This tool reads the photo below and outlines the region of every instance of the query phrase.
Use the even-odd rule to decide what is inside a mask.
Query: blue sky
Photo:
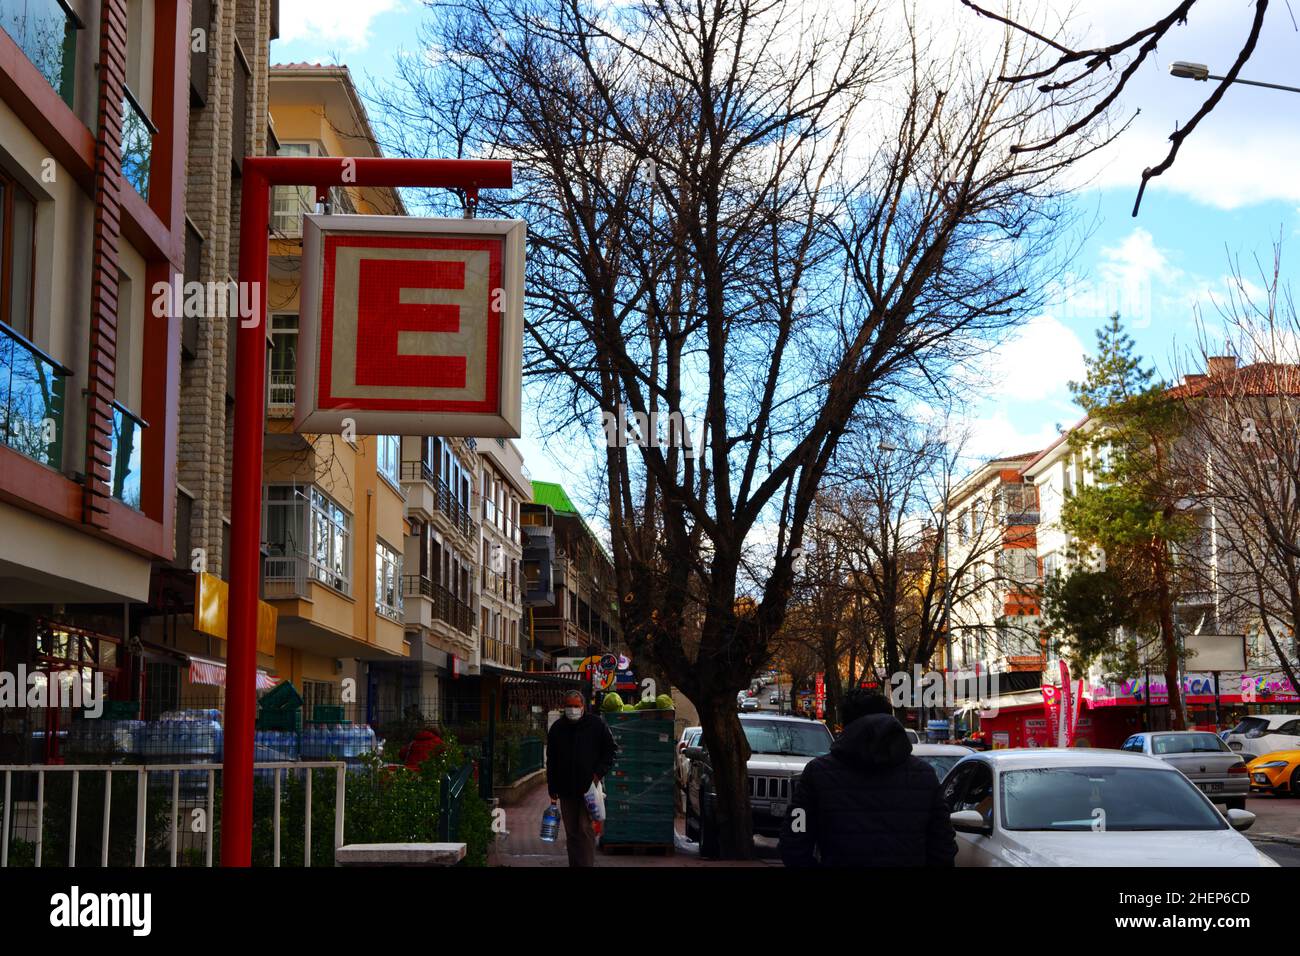
[[[1082,217],[1094,227],[1074,264],[1072,287],[989,359],[983,395],[967,411],[971,437],[967,450],[972,459],[1042,447],[1079,416],[1065,383],[1082,375],[1082,354],[1092,348],[1095,330],[1116,308],[1124,315],[1140,351],[1166,375],[1173,369],[1179,349],[1194,345],[1196,308],[1212,320],[1215,300],[1224,298],[1231,254],[1253,271],[1255,255],[1271,263],[1273,242],[1284,240],[1283,272],[1300,252],[1300,125],[1300,95],[1236,86],[1184,146],[1176,167],[1149,187],[1138,219],[1130,216],[1141,170],[1163,159],[1168,133],[1192,114],[1209,90],[1206,84],[1171,78],[1166,69],[1175,60],[1206,62],[1214,73],[1225,73],[1244,35],[1253,6],[1244,0],[1202,0],[1188,26],[1177,29],[1137,76],[1118,112],[1126,118],[1140,105],[1141,113],[1121,140],[1099,157],[1078,197]],[[347,63],[363,91],[369,78],[389,77],[398,48],[411,46],[423,10],[415,0],[283,0],[280,39],[272,47],[272,62],[310,61]],[[1267,30],[1243,77],[1300,86],[1300,37],[1285,2],[1270,6]],[[1087,19],[1074,22],[1075,32],[1091,43],[1115,41],[1174,5],[1172,0],[1086,0]],[[523,449],[532,477],[581,485],[572,475],[575,449],[542,448],[526,407]],[[952,3],[951,24],[967,24],[971,15],[952,0],[923,0],[924,5]],[[1043,0],[1034,5],[1045,17],[1067,8],[1066,2]]]

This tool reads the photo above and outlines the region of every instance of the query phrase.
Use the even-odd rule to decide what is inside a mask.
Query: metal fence
[[[111,865],[213,866],[219,819],[219,763],[135,765],[0,765],[3,776],[3,808],[0,812],[0,869],[15,865],[48,866],[46,849],[53,842],[54,865],[79,866],[79,845],[90,842],[102,868]],[[317,771],[334,771],[333,847],[343,845],[347,764],[341,761],[277,761],[255,763],[255,773],[263,791],[269,786],[271,804],[269,821],[271,866],[281,866],[283,783],[292,775],[303,787],[303,866],[311,866],[313,815],[313,779]],[[129,804],[114,800],[115,789],[127,797],[132,779],[135,789]]]

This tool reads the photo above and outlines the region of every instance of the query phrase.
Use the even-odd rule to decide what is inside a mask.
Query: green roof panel
[[[577,515],[578,511],[560,484],[534,480],[532,484],[533,490],[533,502],[551,507],[555,513]]]

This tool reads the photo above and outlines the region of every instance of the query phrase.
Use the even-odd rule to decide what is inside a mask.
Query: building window
[[[401,441],[400,436],[379,435],[377,439],[377,472],[396,486],[400,480],[400,451]]]
[[[316,488],[311,488],[311,572],[319,581],[346,593],[350,592],[351,533],[351,516],[340,506]]]
[[[376,611],[382,616],[399,623],[403,620],[403,605],[400,585],[401,581],[403,556],[380,540],[376,542],[376,576],[375,595]]]
[[[0,319],[23,336],[31,337],[32,296],[35,256],[35,232],[36,202],[15,180],[0,171],[0,303]]]
[[[269,553],[266,563],[266,579],[271,580],[296,580],[301,568],[306,575],[345,593],[350,593],[351,539],[351,515],[316,487],[302,488],[290,485],[277,485],[267,488],[266,522],[266,540]]]
[[[332,682],[326,681],[303,679],[303,711],[309,719],[314,719],[316,706],[341,706],[341,695],[339,685]]]
[[[302,215],[316,212],[315,188],[311,186],[278,186],[273,188],[272,229],[280,236],[293,238],[302,236]],[[281,142],[277,156],[314,156],[322,154],[315,144],[306,142],[294,143]]]
[[[298,340],[298,316],[294,314],[276,314],[271,317],[272,344],[268,382],[268,404],[273,407],[293,407],[295,403],[296,355]]]

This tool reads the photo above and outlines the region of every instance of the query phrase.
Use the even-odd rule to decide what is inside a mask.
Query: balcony
[[[273,370],[268,373],[268,409],[272,414],[289,412],[293,412],[296,402],[296,371],[279,371]]]
[[[8,326],[0,322],[0,442],[20,453],[52,468],[59,469],[62,465],[66,382],[72,372]]]
[[[483,638],[481,642],[482,660],[499,666],[517,670],[521,669],[522,663],[521,652],[519,648],[506,642],[490,638]]]
[[[313,560],[307,555],[299,552],[266,556],[264,560],[263,591],[265,600],[306,599],[311,597],[309,586],[312,582],[323,584],[346,595],[351,595],[350,577]]]
[[[1013,526],[1018,525],[1031,525],[1039,523],[1039,505],[1035,486],[1011,484],[1001,487],[1001,510],[1004,524]]]
[[[112,405],[111,467],[111,496],[132,508],[139,510],[141,506],[141,449],[144,430],[148,424],[116,400]]]
[[[77,32],[83,25],[68,5],[58,0],[4,0],[0,5],[0,24],[70,108],[73,104],[77,39]]]
[[[441,620],[466,636],[472,634],[474,616],[470,607],[456,598],[444,587],[421,575],[402,575],[402,592],[404,599],[415,599],[406,601],[406,623],[429,627],[433,620]]]
[[[420,461],[402,461],[400,479],[407,496],[408,512],[429,521],[440,513],[453,529],[467,539],[471,537],[473,525],[469,512],[460,501],[455,498],[446,482],[436,475],[426,462]]]
[[[597,643],[579,629],[577,625],[570,621],[553,618],[535,618],[533,624],[533,633],[535,642],[538,647],[545,649],[570,648],[586,648],[589,644]]]
[[[159,132],[129,89],[125,91],[122,107],[121,160],[123,178],[133,186],[142,199],[149,200],[151,158],[153,138]]]

